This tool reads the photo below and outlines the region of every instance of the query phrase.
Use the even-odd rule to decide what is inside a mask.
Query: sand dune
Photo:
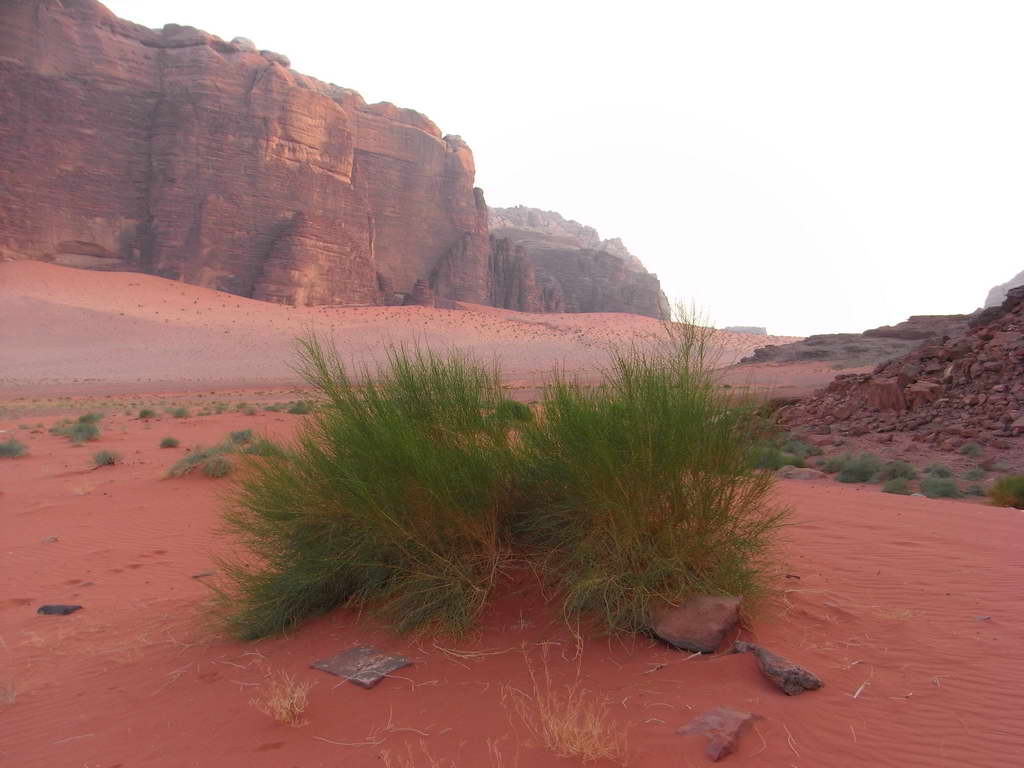
[[[90,272],[29,261],[0,263],[0,391],[73,392],[138,389],[284,384],[298,380],[291,368],[295,337],[312,332],[332,338],[345,358],[363,361],[379,357],[383,344],[419,342],[436,348],[457,347],[486,360],[497,359],[508,381],[539,381],[558,365],[589,372],[605,360],[607,345],[646,339],[662,330],[655,319],[623,314],[527,314],[473,305],[455,311],[420,307],[292,307],[255,301],[191,285],[135,273]],[[784,343],[791,338],[720,333],[723,365],[766,343]]]
[[[443,766],[550,768],[576,764],[536,746],[504,703],[502,687],[528,688],[524,648],[538,664],[546,647],[555,687],[576,680],[609,700],[614,718],[628,728],[632,768],[707,765],[701,736],[677,736],[676,729],[707,708],[724,705],[764,716],[725,763],[734,766],[1006,766],[1018,764],[1024,745],[1017,693],[1024,684],[1024,596],[1020,589],[1021,512],[969,503],[902,497],[824,482],[782,482],[778,496],[793,508],[795,525],[786,532],[779,597],[762,608],[742,635],[802,663],[825,679],[824,689],[790,699],[761,679],[748,655],[691,658],[641,638],[619,643],[584,627],[581,650],[554,608],[537,600],[535,588],[503,597],[487,614],[479,633],[460,643],[429,635],[403,637],[341,609],[284,637],[246,645],[219,639],[199,612],[209,591],[195,575],[215,569],[211,556],[227,544],[214,536],[221,482],[197,477],[163,481],[162,474],[187,445],[214,442],[230,429],[251,428],[287,436],[301,417],[267,413],[141,422],[113,412],[104,419],[100,447],[122,452],[124,464],[89,471],[91,448],[74,448],[61,438],[0,423],[30,445],[28,457],[0,461],[4,559],[0,579],[0,633],[4,658],[0,683],[17,698],[0,712],[4,763],[23,768],[78,766],[385,766],[411,747],[418,766],[427,766],[424,749]],[[404,653],[416,662],[369,692],[308,668],[310,662],[363,642]],[[278,669],[314,683],[305,728],[279,726],[248,703]],[[85,609],[66,617],[38,616],[35,608],[47,602],[80,603]],[[160,450],[156,444],[167,433],[182,439],[182,449]]]

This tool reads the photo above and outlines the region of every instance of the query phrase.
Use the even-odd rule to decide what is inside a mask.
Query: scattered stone
[[[990,616],[976,616],[976,621],[989,621],[993,618]]]
[[[81,609],[81,605],[48,604],[40,606],[37,610],[37,614],[48,615],[67,615],[72,613]]]
[[[776,475],[781,478],[787,479],[806,480],[813,480],[822,479],[827,476],[824,472],[810,468],[803,467],[803,468],[790,465],[786,465],[776,471]]]
[[[50,536],[41,540],[41,543],[55,543],[59,541],[58,537],[54,536]]]
[[[734,628],[738,620],[738,613],[741,597],[698,595],[677,606],[665,606],[655,611],[651,625],[652,631],[661,639],[676,647],[698,653],[715,653],[727,633]]]
[[[733,653],[752,652],[755,656],[762,673],[786,694],[792,696],[801,694],[805,691],[818,689],[824,684],[817,676],[787,659],[771,652],[755,644],[741,641],[736,641],[733,646]]]
[[[290,59],[286,55],[267,50],[258,51],[262,57],[272,63],[276,63],[285,68],[290,68]]]
[[[370,646],[357,646],[327,659],[314,662],[311,667],[346,679],[366,689],[372,688],[382,679],[396,670],[412,664],[410,660],[402,656],[385,654]]]
[[[759,715],[731,709],[726,707],[717,707],[694,719],[677,731],[679,734],[705,733],[709,739],[705,752],[711,760],[717,762],[733,752],[740,736],[747,725],[759,719]]]

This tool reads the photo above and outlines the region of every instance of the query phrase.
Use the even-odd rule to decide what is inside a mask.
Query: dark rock
[[[729,596],[716,596],[698,595],[677,606],[663,606],[654,612],[651,629],[661,639],[676,647],[699,653],[715,653],[725,636],[736,625],[741,598]]]
[[[755,644],[741,641],[736,641],[733,647],[733,653],[742,653],[749,652],[753,653],[763,674],[785,693],[790,696],[799,695],[805,691],[818,689],[823,685],[822,681],[812,673],[785,658],[771,652]]]
[[[699,716],[676,732],[682,734],[703,733],[707,735],[709,740],[705,752],[710,759],[716,762],[734,752],[740,735],[747,726],[761,717],[757,715],[724,707],[718,707]]]
[[[370,646],[357,646],[327,659],[314,662],[311,667],[346,679],[366,689],[372,688],[382,679],[396,670],[412,664],[411,661],[402,656],[385,654]]]
[[[37,610],[37,614],[48,615],[67,615],[72,613],[81,609],[81,605],[48,604],[40,606]]]

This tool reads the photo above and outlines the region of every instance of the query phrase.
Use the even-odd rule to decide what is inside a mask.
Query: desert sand
[[[429,634],[398,636],[369,617],[339,609],[284,636],[250,644],[224,640],[208,612],[209,585],[217,579],[216,555],[232,545],[217,534],[220,508],[230,481],[193,476],[168,480],[165,471],[188,449],[242,428],[287,439],[304,417],[264,411],[170,418],[163,409],[181,403],[196,413],[208,402],[295,400],[297,379],[289,369],[294,337],[310,328],[330,333],[347,355],[371,357],[382,340],[420,340],[499,357],[512,386],[531,387],[560,360],[583,372],[599,360],[605,345],[653,333],[656,322],[631,316],[524,315],[496,310],[443,311],[420,308],[293,308],[264,304],[141,275],[74,271],[39,263],[0,264],[0,439],[15,437],[29,447],[26,457],[0,460],[3,561],[0,567],[0,757],[11,766],[457,766],[461,768],[575,765],[537,745],[509,703],[516,689],[530,691],[529,667],[548,666],[554,691],[572,683],[607,701],[612,717],[628,731],[630,764],[636,768],[707,765],[703,737],[675,731],[707,709],[723,705],[762,716],[724,763],[737,766],[1009,766],[1024,752],[1018,693],[1024,684],[1024,595],[1020,588],[1022,513],[971,502],[884,495],[876,486],[843,486],[830,481],[780,481],[776,495],[794,514],[780,545],[777,590],[730,638],[756,641],[817,673],[826,683],[821,690],[787,698],[760,675],[748,654],[693,657],[646,638],[608,638],[592,627],[568,628],[554,604],[545,604],[528,572],[490,607],[478,631],[461,641]],[[311,663],[360,643],[404,654],[415,662],[368,691],[308,667]],[[250,703],[281,670],[314,685],[303,727],[279,725]],[[79,448],[46,431],[55,419],[103,409],[101,440]],[[119,452],[123,463],[93,469],[90,456],[100,448]],[[37,615],[39,605],[77,603],[84,609],[67,616]],[[755,375],[782,389],[786,373],[769,366]],[[733,340],[737,356],[765,337]],[[162,412],[156,421],[134,418],[140,406]],[[800,387],[828,371],[802,368]],[[164,436],[179,438],[180,448],[158,448]]]

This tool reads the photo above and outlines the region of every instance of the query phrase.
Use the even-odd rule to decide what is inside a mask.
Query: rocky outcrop
[[[474,185],[473,153],[458,136],[444,136],[426,116],[387,103],[367,105],[357,93],[295,72],[284,54],[259,49],[245,37],[226,41],[191,27],[170,25],[155,31],[117,18],[95,0],[18,0],[0,4],[0,158],[0,258],[36,258],[79,267],[141,271],[261,299],[294,304],[348,304],[393,303],[424,280],[432,293],[447,299],[487,303],[491,293],[486,204]]]
[[[496,208],[490,210],[490,230],[493,242],[492,259],[496,288],[495,305],[527,311],[602,312],[626,312],[661,318],[668,313],[668,305],[656,275],[648,273],[638,259],[628,251],[619,239],[602,240],[593,228],[565,219],[558,213],[518,206],[511,208]]]
[[[936,339],[901,357],[879,364],[871,374],[842,374],[815,396],[780,409],[778,417],[782,423],[818,434],[851,435],[909,432],[913,438],[944,450],[956,450],[968,441],[998,448],[1008,448],[1014,440],[1024,437],[1024,286],[1010,289],[1003,303],[974,317],[963,332]]]
[[[986,298],[984,306],[986,308],[1000,306],[1005,299],[1009,290],[1019,286],[1024,285],[1024,272],[1020,272],[1010,280],[1005,283],[996,286],[991,289]]]
[[[756,335],[768,335],[766,327],[742,326],[729,326],[722,329],[723,331]]]
[[[754,350],[753,354],[742,359],[740,363],[784,363],[818,361],[827,361],[842,367],[854,367],[872,365],[907,353],[929,340],[939,339],[964,332],[967,328],[972,315],[923,315],[913,316],[899,324],[871,329],[859,334],[846,333],[813,335],[800,341],[782,345],[767,345]]]

